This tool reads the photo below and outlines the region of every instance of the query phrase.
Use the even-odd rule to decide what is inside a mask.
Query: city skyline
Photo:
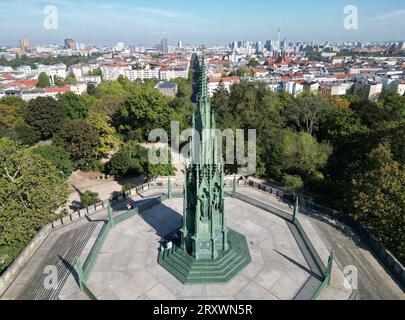
[[[20,38],[27,36],[33,45],[60,43],[66,38],[71,37],[80,42],[92,44],[110,45],[120,41],[132,44],[157,44],[161,32],[167,32],[170,44],[174,44],[179,40],[192,44],[224,44],[237,39],[259,40],[276,39],[278,25],[281,25],[281,35],[291,41],[384,41],[402,40],[405,30],[405,10],[401,1],[394,0],[384,4],[361,0],[349,2],[337,1],[326,3],[319,1],[284,1],[280,3],[273,1],[252,0],[248,9],[241,0],[215,2],[210,0],[203,3],[192,3],[188,1],[178,0],[168,3],[164,1],[119,1],[113,4],[106,1],[88,1],[84,3],[73,0],[66,1],[56,0],[50,2],[42,0],[33,0],[25,1],[17,0],[12,3],[0,3],[0,28],[8,31],[0,36],[0,45],[17,45]],[[343,11],[346,5],[356,5],[359,15],[358,30],[345,30],[343,23],[346,16]],[[47,30],[43,28],[44,8],[49,5],[54,5],[58,10],[58,30]]]

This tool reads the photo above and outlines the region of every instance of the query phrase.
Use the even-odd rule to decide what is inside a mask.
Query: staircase
[[[237,274],[241,270],[251,262],[251,258],[248,250],[248,246],[244,236],[232,230],[229,230],[228,237],[230,249],[215,260],[197,260],[191,256],[186,252],[178,247],[174,247],[171,249],[159,252],[158,262],[182,283],[192,284],[211,283],[222,283],[227,282]]]

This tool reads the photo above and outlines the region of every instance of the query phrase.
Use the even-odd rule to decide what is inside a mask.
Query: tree
[[[53,145],[42,145],[34,148],[33,153],[41,156],[45,160],[49,161],[53,166],[57,168],[60,173],[61,173],[63,178],[67,179],[71,174],[73,170],[73,164],[70,158],[70,154],[66,150],[61,147]]]
[[[352,215],[355,219],[361,221],[379,239],[392,251],[395,256],[403,262],[405,261],[405,183],[405,169],[404,165],[394,161],[389,145],[387,143],[379,144],[368,156],[367,172],[357,175],[352,182],[352,205],[353,203]]]
[[[126,183],[122,188],[122,192],[124,193],[128,192],[133,189],[136,188],[136,185],[132,183]]]
[[[147,150],[134,141],[130,141],[129,143],[125,145],[115,154],[113,156],[107,166],[107,169],[110,174],[116,177],[133,176],[145,176],[147,173],[148,163]]]
[[[84,208],[85,206],[85,208],[95,204],[100,201],[98,193],[90,191],[91,190],[86,190],[85,192],[80,195],[81,203]]]
[[[23,124],[24,122],[24,116],[23,112],[20,107],[11,105],[1,104],[0,105],[0,128],[5,129],[5,130],[14,132],[17,126]]]
[[[282,161],[284,169],[293,172],[301,174],[304,177],[308,177],[320,169],[325,165],[332,150],[329,144],[325,143],[318,143],[315,138],[307,133],[303,132],[296,133],[290,129],[285,130],[282,148]]]
[[[388,121],[392,121],[400,118],[397,115],[379,106],[375,103],[371,101],[365,100],[361,100],[363,101],[355,102],[351,103],[350,108],[358,115],[362,122],[362,123],[371,128],[378,127],[381,122]]]
[[[37,87],[42,88],[50,87],[51,85],[49,78],[46,73],[42,72],[41,72],[38,77],[38,82]]]
[[[242,77],[244,77],[250,74],[250,70],[249,69],[245,67],[242,67],[238,69],[237,72],[237,76]]]
[[[16,126],[16,132],[18,139],[18,141],[24,145],[28,145],[29,146],[33,145],[39,141],[41,140],[41,136],[40,132],[39,132],[32,127],[26,124],[27,123],[23,123]]]
[[[226,107],[228,105],[230,96],[228,91],[226,89],[224,84],[222,80],[221,80],[218,85],[217,89],[216,89],[212,98],[211,101],[212,108],[216,111],[218,109],[222,107]]]
[[[100,76],[100,77],[102,76],[102,72],[100,68],[93,70],[88,72],[87,75],[88,76]]]
[[[173,118],[174,110],[168,106],[167,100],[160,92],[149,87],[144,86],[143,90],[137,90],[128,98],[122,103],[120,108],[114,116],[113,120],[118,132],[124,136],[126,140],[134,139],[141,140],[147,140],[149,134],[153,129],[162,128],[169,132],[170,122]]]
[[[89,95],[94,96],[96,92],[96,88],[95,84],[91,83],[88,83],[87,88],[87,92]]]
[[[61,124],[65,117],[65,113],[64,108],[58,101],[50,97],[40,97],[29,102],[26,119],[27,124],[35,130],[39,135],[39,139],[45,140],[48,139],[60,128]]]
[[[251,67],[255,67],[254,68],[259,66],[260,64],[260,63],[257,59],[253,58],[248,62],[247,66]]]
[[[96,153],[98,158],[107,157],[109,153],[118,147],[120,141],[117,137],[116,131],[110,124],[111,120],[109,116],[105,114],[92,111],[90,112],[86,121],[92,128],[98,132],[100,138],[99,140],[99,144],[96,149]]]
[[[293,175],[289,175],[285,174],[284,176],[283,174],[283,182],[285,186],[284,191],[291,194],[296,195],[302,188],[303,190],[304,184],[302,178],[299,176]]]
[[[66,92],[68,93],[58,94],[58,99],[59,103],[64,107],[66,117],[71,120],[80,119],[85,119],[87,116],[89,111],[89,107],[85,98],[72,92]]]
[[[63,87],[65,85],[64,80],[64,79],[58,76],[55,76],[54,80],[54,84],[59,87]]]
[[[317,130],[322,120],[334,107],[327,99],[321,96],[313,94],[302,94],[288,104],[286,108],[286,114],[288,119],[297,126],[297,128],[313,136],[314,131]]]
[[[101,83],[97,86],[95,96],[98,98],[102,98],[103,96],[110,95],[125,98],[129,95],[128,93],[118,81],[111,81],[109,82],[105,82]]]
[[[41,156],[29,152],[20,145],[7,138],[0,138],[0,252],[8,252],[14,259],[23,248],[32,238],[41,227],[56,218],[58,209],[62,207],[66,202],[68,194],[68,188],[57,169],[49,162],[44,160]],[[0,263],[0,271],[7,266]]]
[[[270,177],[279,179],[282,175],[280,162],[281,156],[282,129],[286,122],[283,113],[284,107],[291,97],[284,94],[278,94],[269,90],[265,83],[259,82],[254,82],[242,81],[231,86],[229,95],[225,90],[220,88],[216,93],[212,99],[212,108],[215,113],[217,127],[222,130],[227,129],[256,129],[257,133],[257,166],[256,175]],[[235,172],[237,164],[225,166],[228,173]]]
[[[149,161],[148,160],[147,168],[147,172],[146,174],[148,179],[155,178],[161,176],[171,176],[175,174],[175,169],[173,165],[172,164],[172,156],[170,150],[166,147],[153,147],[153,152],[158,155],[162,152],[166,152],[168,155],[168,163],[160,163],[154,164]]]
[[[350,101],[346,99],[339,96],[333,95],[328,97],[331,102],[335,105],[340,108],[344,108],[345,109],[349,108],[350,105]]]
[[[94,108],[94,111],[108,115],[110,117],[119,110],[120,106],[120,105],[124,100],[124,98],[122,97],[111,95],[105,95],[105,96],[97,101]]]
[[[96,158],[96,149],[100,141],[98,132],[89,125],[89,124],[82,120],[69,120],[64,123],[59,132],[55,135],[54,140],[55,145],[60,146],[70,153],[72,160],[77,168],[84,169],[89,168]]]
[[[27,105],[27,104],[21,97],[13,96],[6,96],[0,99],[0,104],[11,106],[19,107],[20,110],[25,111],[26,111]]]
[[[396,90],[397,89],[385,89],[379,99],[379,103],[384,107],[384,109],[391,113],[396,114],[399,118],[404,119],[405,117],[405,96],[400,96]]]
[[[77,84],[77,80],[74,74],[73,73],[69,73],[65,79],[64,78],[63,84],[66,85],[73,85]]]

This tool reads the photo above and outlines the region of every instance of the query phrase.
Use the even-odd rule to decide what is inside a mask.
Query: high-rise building
[[[117,42],[115,49],[115,51],[120,52],[124,50],[125,48],[125,44],[122,42]]]
[[[180,50],[183,46],[182,41],[178,41],[178,47]]]
[[[29,50],[30,45],[28,37],[24,37],[24,38],[20,40],[21,48],[21,49],[24,53],[28,48]]]
[[[65,48],[73,50],[77,49],[76,48],[75,42],[74,40],[69,38],[70,39],[65,39],[64,42]]]
[[[281,36],[281,28],[279,24],[277,31],[277,47],[278,51],[280,48],[280,44],[281,40],[280,42]]]
[[[284,38],[280,43],[280,49],[282,50],[286,50],[288,47],[288,43],[286,38]]]
[[[263,41],[258,41],[256,44],[256,53],[263,53],[264,51],[264,46],[262,42]]]
[[[168,49],[168,39],[166,38],[162,38],[161,41],[161,50],[164,54],[168,54],[169,50]]]

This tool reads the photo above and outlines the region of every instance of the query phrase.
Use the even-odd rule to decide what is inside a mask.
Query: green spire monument
[[[179,231],[180,237],[180,243],[167,250],[162,250],[159,254],[159,263],[183,283],[205,283],[226,282],[235,275],[251,261],[247,243],[244,236],[226,227],[224,199],[224,171],[223,164],[219,151],[215,129],[214,115],[211,107],[207,84],[207,76],[203,57],[200,64],[198,93],[196,110],[193,117],[193,134],[191,139],[190,162],[184,169],[185,173],[183,225]]]
[[[181,248],[197,259],[215,259],[228,249],[227,235],[228,231],[226,224],[224,212],[224,176],[223,163],[217,156],[217,141],[214,129],[215,129],[214,116],[211,108],[207,86],[207,77],[205,69],[204,59],[202,59],[200,70],[199,91],[197,98],[197,108],[193,118],[194,135],[192,139],[191,151],[192,161],[186,170],[186,175],[184,191],[186,205],[183,217],[183,227],[181,231]]]

